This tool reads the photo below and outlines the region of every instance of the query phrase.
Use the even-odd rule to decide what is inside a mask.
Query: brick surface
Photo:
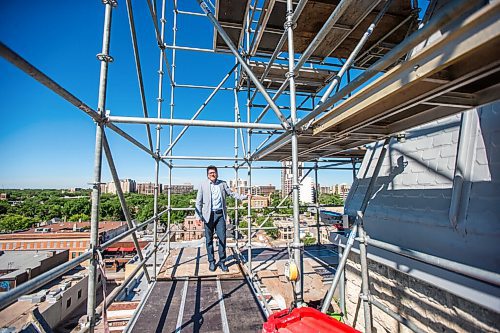
[[[412,321],[425,332],[453,332],[457,333],[480,332],[500,332],[498,325],[500,321],[500,314],[481,307],[460,297],[384,265],[368,260],[370,285],[370,293],[380,302],[402,316]],[[364,331],[364,323],[363,306],[359,300],[359,295],[361,288],[361,268],[358,254],[350,253],[346,267],[346,322],[359,330]],[[384,312],[373,306],[372,311],[373,326],[376,332],[412,332],[407,328],[400,324]]]
[[[500,261],[495,256],[487,255],[494,249],[498,249],[500,230],[500,143],[500,102],[496,102],[471,111],[480,113],[471,179],[466,179],[463,191],[454,195],[460,199],[459,205],[464,211],[460,213],[458,226],[456,228],[450,223],[449,212],[453,188],[460,129],[460,115],[408,130],[408,139],[402,144],[391,141],[389,152],[386,156],[377,186],[381,190],[369,204],[365,216],[365,221],[369,235],[378,239],[492,271],[500,272]],[[371,145],[360,170],[359,176],[346,204],[346,213],[354,216],[360,206],[381,149],[380,142],[376,147],[372,163],[367,163],[375,145]],[[459,313],[451,306],[445,305],[434,321],[424,324],[428,331],[468,331],[459,324],[448,322],[442,318]],[[475,287],[472,285],[456,286],[456,288],[466,290]],[[362,322],[362,309],[357,319]],[[404,162],[402,167],[398,170],[398,164]],[[465,190],[470,184],[470,193]]]

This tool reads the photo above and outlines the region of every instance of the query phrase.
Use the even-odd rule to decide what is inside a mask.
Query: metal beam
[[[206,99],[198,109],[194,115],[192,116],[191,120],[195,120],[208,104],[219,90],[220,90],[222,86],[227,80],[231,75],[238,65],[236,63],[231,69],[224,77],[220,83],[218,85]],[[177,136],[174,141],[170,143],[169,147],[164,153],[164,155],[167,155],[173,148],[190,126],[186,125]]]
[[[256,87],[263,95],[266,100],[277,116],[280,120],[283,128],[289,128],[290,124],[271,98],[263,86],[252,71],[238,51],[232,42],[230,38],[210,10],[204,0],[197,0],[200,6],[207,16],[210,21],[214,26],[228,46],[237,59],[241,66],[245,71]]]
[[[261,129],[282,129],[282,125],[272,124],[250,123],[239,123],[224,121],[217,121],[195,120],[179,119],[151,118],[135,117],[113,116],[108,116],[107,121],[113,123],[127,123],[144,124],[175,125],[203,126],[210,127],[244,128]]]
[[[317,116],[332,106],[343,97],[351,93],[360,86],[395,62],[404,55],[416,46],[431,36],[434,32],[447,23],[453,20],[458,15],[464,11],[476,5],[476,1],[466,1],[456,0],[440,10],[439,14],[432,19],[424,26],[408,37],[385,55],[385,56],[374,64],[364,72],[335,94],[327,99],[324,103],[315,108],[316,109],[304,117],[297,125],[301,127],[307,124]]]

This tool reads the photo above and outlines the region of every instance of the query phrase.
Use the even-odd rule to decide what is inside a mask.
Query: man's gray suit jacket
[[[196,199],[195,210],[195,214],[196,218],[202,220],[205,224],[210,220],[210,216],[212,211],[212,204],[211,195],[210,180],[206,179],[199,185]],[[236,199],[240,200],[244,200],[248,197],[245,195],[241,195],[235,192],[232,192],[226,182],[222,180],[217,180],[216,185],[220,187],[222,201],[223,211],[225,222],[227,219],[226,196],[230,196]]]

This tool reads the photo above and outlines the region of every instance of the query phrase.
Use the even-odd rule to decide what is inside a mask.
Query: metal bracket
[[[96,56],[99,61],[102,61],[110,63],[114,61],[113,57],[109,55],[100,53],[96,55]]]
[[[118,6],[118,4],[117,0],[102,0],[102,3],[106,5],[107,4],[109,4],[114,8]]]
[[[304,245],[304,243],[290,243],[289,246],[289,248],[296,249],[303,249]]]
[[[370,300],[370,294],[364,295],[366,294],[361,293],[360,292],[359,297],[362,301],[366,301],[369,302]]]

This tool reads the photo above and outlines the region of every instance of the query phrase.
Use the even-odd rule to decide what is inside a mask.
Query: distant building
[[[270,195],[276,191],[276,187],[274,185],[270,184],[268,185],[260,185],[252,186],[251,193],[252,191],[252,195],[270,196]]]
[[[275,226],[278,227],[278,238],[282,240],[293,240],[294,234],[294,230],[293,221],[290,219],[281,219],[283,220],[278,220],[274,222]],[[308,233],[309,235],[309,228],[307,224],[303,222],[300,223],[299,231],[299,235],[300,239],[304,238]]]
[[[251,199],[251,207],[256,208],[264,208],[269,206],[269,197],[265,196],[258,195],[254,195]]]
[[[66,223],[53,224],[41,227],[32,228],[28,230],[7,234],[0,234],[0,250],[69,250],[69,259],[72,259],[80,255],[90,247],[90,222],[64,222]],[[127,224],[123,222],[100,222],[99,227],[99,237],[101,242],[106,241],[127,230]]]
[[[0,251],[0,292],[8,291],[33,278],[67,261],[68,259],[68,250],[56,250],[52,251]]]
[[[334,188],[333,186],[320,186],[320,194],[333,194]]]
[[[281,180],[281,196],[283,197],[287,196],[290,191],[291,193],[293,182],[293,176],[291,168],[292,163],[289,161],[284,161],[283,163],[282,161]],[[303,168],[303,163],[299,161],[298,166],[298,175],[299,181],[302,176],[303,172],[302,166]]]
[[[0,193],[0,200],[2,201],[6,201],[8,200],[8,196],[7,193]]]
[[[185,217],[184,222],[183,228],[184,230],[184,241],[201,239],[203,237],[204,233],[204,228],[203,224],[200,226],[197,225],[195,216],[192,215],[190,216]]]
[[[348,194],[350,190],[350,186],[349,185],[344,183],[345,184],[337,184],[334,186],[334,190],[333,193],[338,195],[344,200],[346,199]]]
[[[147,182],[149,183],[137,183],[137,193],[142,194],[150,195],[154,195],[155,183]],[[159,188],[160,194],[162,189],[162,184],[159,184]]]
[[[170,190],[171,190],[171,194],[188,194],[194,191],[194,187],[193,185],[189,183],[184,183],[186,184],[176,185],[171,185]],[[164,185],[163,188],[163,193],[167,193],[168,191],[168,185]]]
[[[300,185],[299,194],[299,198],[300,202],[310,204],[315,202],[315,183],[311,177],[305,177],[302,181]]]
[[[350,186],[347,184],[343,183],[341,184],[337,184],[330,186],[321,186],[320,189],[320,194],[334,194],[338,195],[344,200],[346,199],[348,194],[350,190]]]
[[[132,193],[136,192],[136,184],[135,180],[129,179],[121,179],[120,182],[120,186],[122,190],[123,193]],[[117,194],[117,191],[116,186],[114,182],[109,182],[105,184],[104,190],[104,192],[102,186],[100,190],[104,193]]]
[[[171,232],[170,230],[171,233],[169,237],[171,242],[179,242],[183,240],[184,238],[183,224],[171,224],[170,228]]]
[[[248,185],[247,180],[240,179],[236,180],[238,181],[232,180],[229,181],[229,186],[231,189],[231,190],[240,194],[246,194]],[[239,185],[239,189],[238,191],[238,187]]]
[[[75,187],[74,188],[70,188],[68,191],[71,193],[73,193],[78,192],[83,190],[83,188]]]

